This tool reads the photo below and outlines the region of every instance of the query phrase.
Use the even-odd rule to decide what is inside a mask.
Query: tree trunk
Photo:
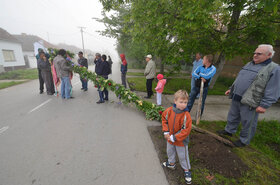
[[[239,18],[240,18],[241,12],[244,8],[243,7],[246,1],[244,0],[240,0],[242,1],[235,1],[234,4],[233,11],[231,17],[230,23],[228,25],[228,32],[226,38],[227,39],[237,31]],[[223,67],[226,61],[225,60],[225,55],[223,51],[220,54],[216,64],[217,64],[217,70],[215,75],[211,81],[210,87],[208,88],[212,89],[214,86],[219,76],[223,69]]]
[[[216,73],[213,78],[212,77],[211,83],[209,87],[210,89],[214,89],[213,88],[219,76],[223,69],[225,62],[226,62],[225,57],[223,52],[220,53],[217,63],[219,65],[215,67],[217,67]]]

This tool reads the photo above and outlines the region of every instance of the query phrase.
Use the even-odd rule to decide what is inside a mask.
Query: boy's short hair
[[[189,95],[188,95],[187,91],[183,90],[178,90],[174,95],[174,99],[176,100],[181,99],[186,100],[187,99],[188,100],[189,99]]]
[[[203,56],[206,57],[208,61],[208,62],[212,64],[213,62],[213,57],[214,59],[213,55],[210,54],[208,55]]]

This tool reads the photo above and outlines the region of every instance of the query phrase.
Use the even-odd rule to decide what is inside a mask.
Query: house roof
[[[22,44],[23,51],[34,51],[34,42],[43,42],[43,44],[45,48],[56,48],[56,46],[52,44],[37,36],[33,35],[28,35],[24,33],[20,34],[22,35],[13,35],[15,38],[19,40]]]
[[[20,41],[15,38],[15,37],[10,34],[5,30],[1,28],[0,29],[0,40],[8,41],[13,42],[20,43]]]

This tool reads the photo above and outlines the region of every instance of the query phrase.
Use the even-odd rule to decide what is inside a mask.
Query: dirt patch
[[[226,146],[212,137],[207,134],[198,133],[193,130],[190,136],[189,153],[190,153],[192,169],[199,168],[205,168],[209,171],[209,175],[214,175],[212,174],[217,173],[225,177],[233,178],[237,179],[241,177],[244,172],[248,170],[248,168],[235,153],[233,153],[231,148]],[[162,135],[161,126],[151,126],[153,127],[148,127],[148,129],[154,144],[161,163],[162,162],[167,160],[166,147],[166,142]],[[177,163],[177,169],[173,171],[164,168],[165,173],[170,185],[184,184],[183,173],[179,163]],[[195,174],[193,174],[193,175],[195,179]]]

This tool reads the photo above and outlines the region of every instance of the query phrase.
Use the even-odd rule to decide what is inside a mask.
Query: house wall
[[[4,65],[3,66],[5,69],[11,67],[20,67],[20,68],[25,66],[25,63],[22,50],[22,47],[20,43],[15,43],[11,42],[3,41],[0,40],[0,65]],[[10,61],[6,62],[3,55],[2,50],[13,50],[14,52],[15,57],[15,61]]]
[[[23,55],[28,57],[29,65],[30,68],[37,68],[37,60],[35,55],[33,51],[23,51]]]

